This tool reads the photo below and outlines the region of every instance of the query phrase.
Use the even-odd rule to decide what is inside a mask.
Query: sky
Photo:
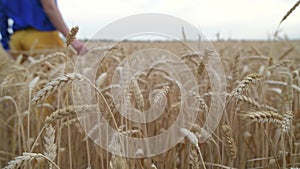
[[[133,15],[147,13],[156,13],[165,14],[179,18],[191,24],[195,27],[207,38],[211,40],[216,39],[216,34],[219,33],[220,37],[225,40],[229,39],[246,40],[266,40],[271,37],[274,33],[280,21],[287,11],[295,4],[297,0],[208,0],[108,0],[104,1],[100,0],[58,0],[58,5],[66,22],[69,27],[76,26],[80,26],[79,38],[92,39],[96,33],[110,24],[120,19]],[[300,6],[280,25],[281,35],[285,35],[290,39],[300,39]],[[138,27],[143,27],[142,23],[137,23]],[[115,36],[109,34],[106,36]],[[180,32],[180,27],[177,31]]]

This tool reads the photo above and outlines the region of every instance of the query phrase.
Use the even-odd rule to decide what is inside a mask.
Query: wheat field
[[[74,73],[76,60],[81,56],[74,55],[70,49],[56,50],[30,51],[26,53],[18,53],[16,61],[9,59],[5,52],[1,51],[0,72],[0,166],[6,168],[67,168],[81,169],[85,168],[138,169],[179,169],[220,168],[300,168],[300,41],[275,40],[277,41],[213,42],[214,47],[219,55],[225,75],[226,84],[221,84],[225,89],[223,95],[226,99],[221,119],[216,129],[204,143],[200,141],[204,136],[206,132],[203,126],[210,110],[216,106],[211,98],[213,94],[209,75],[206,68],[207,64],[205,58],[210,56],[206,53],[201,57],[190,51],[182,43],[172,42],[122,42],[112,47],[108,42],[94,42],[88,45],[97,45],[102,47],[87,54],[96,55],[106,52],[105,56],[98,64],[95,78],[90,80],[81,72]],[[149,109],[153,101],[151,96],[153,89],[157,92],[155,101],[165,98],[165,108],[160,116],[150,123],[140,124],[127,119],[121,115],[118,106],[112,96],[118,90],[118,86],[114,90],[114,73],[128,56],[137,51],[150,48],[159,48],[171,52],[187,65],[196,81],[198,90],[193,95],[197,100],[197,107],[192,107],[197,113],[197,117],[189,129],[183,128],[179,129],[186,137],[173,147],[162,154],[146,158],[135,158],[123,157],[105,150],[94,143],[84,130],[78,112],[87,114],[98,109],[109,125],[120,133],[135,138],[145,138],[157,135],[169,129],[176,119],[182,107],[181,100],[182,95],[177,81],[169,74],[158,69],[147,69],[142,73],[135,76],[126,87],[126,101],[136,109],[142,111]],[[84,93],[74,94],[72,90],[72,84],[88,83],[96,94],[97,104],[78,105],[74,103],[74,97],[79,98],[84,97]],[[121,147],[118,141],[111,138],[104,138],[115,147]],[[187,42],[191,45],[202,45],[197,42]],[[161,145],[169,140],[162,140]],[[138,154],[146,153],[141,150]]]

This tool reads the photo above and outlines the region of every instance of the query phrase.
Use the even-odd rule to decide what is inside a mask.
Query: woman
[[[24,51],[39,49],[47,49],[60,48],[64,46],[63,42],[59,36],[59,32],[66,37],[69,31],[69,29],[66,25],[58,8],[55,0],[0,0],[0,21],[1,41],[2,45],[5,50],[26,50]],[[78,53],[82,50],[84,44],[78,40],[74,40],[71,44]],[[13,22],[7,22],[10,18]]]

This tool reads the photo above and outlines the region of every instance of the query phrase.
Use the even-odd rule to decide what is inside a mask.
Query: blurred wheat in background
[[[84,75],[77,73],[73,73],[75,61],[79,56],[73,55],[69,50],[63,51],[39,51],[34,57],[30,55],[24,62],[23,56],[28,54],[20,53],[17,60],[11,61],[4,51],[0,52],[0,166],[6,168],[104,168],[118,169],[141,168],[145,169],[228,168],[294,168],[300,165],[300,41],[285,41],[276,35],[279,40],[262,42],[213,42],[223,64],[227,82],[225,95],[227,100],[222,119],[218,127],[211,137],[204,143],[199,144],[199,139],[204,136],[206,132],[202,127],[209,110],[216,105],[211,104],[211,88],[208,74],[205,68],[207,63],[199,57],[194,57],[193,53],[180,43],[172,42],[121,42],[112,48],[110,43],[97,42],[102,48],[89,52],[95,55],[99,52],[107,52],[106,57],[100,62],[95,81],[88,81]],[[166,107],[161,116],[153,122],[142,125],[133,122],[120,115],[112,97],[112,88],[119,87],[112,84],[113,74],[119,64],[129,55],[137,50],[162,47],[181,57],[182,61],[188,65],[198,83],[199,93],[193,93],[199,102],[198,115],[195,124],[190,124],[192,129],[188,130],[184,128],[180,129],[186,138],[174,147],[163,154],[149,158],[139,158],[135,159],[123,157],[107,152],[96,145],[81,128],[76,112],[92,112],[99,108],[110,125],[124,135],[139,138],[145,138],[157,135],[168,129],[175,120],[180,108],[180,90],[175,81],[166,73],[153,69],[136,77],[127,88],[127,103],[133,105],[136,109],[145,110],[150,106],[149,96],[151,91],[155,89],[158,93],[155,98],[157,102],[163,97],[167,98]],[[98,101],[100,105],[91,105],[73,106],[71,84],[79,81],[86,81],[92,85],[99,95]],[[108,138],[115,151],[120,151],[121,144],[113,137]],[[299,4],[299,0],[280,23],[284,21]],[[77,29],[67,40],[69,44],[76,37]],[[198,46],[200,42],[186,42],[190,45]],[[142,150],[135,153],[142,156]]]

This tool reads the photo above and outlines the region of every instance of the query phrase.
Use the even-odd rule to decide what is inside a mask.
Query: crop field
[[[172,42],[124,42],[114,45],[102,42],[94,42],[88,45],[101,46],[83,56],[75,56],[69,48],[62,50],[32,51],[16,55],[17,60],[12,60],[1,50],[0,56],[0,167],[13,168],[70,168],[153,169],[244,168],[296,168],[300,166],[300,41],[280,41],[212,42],[221,65],[214,65],[211,70],[208,60],[211,56],[210,52],[195,53],[182,43]],[[142,139],[162,135],[162,139],[158,139],[154,144],[138,149],[126,147],[129,156],[124,156],[124,144],[118,137],[122,136]],[[165,134],[177,120],[181,118],[188,121],[192,118],[192,123],[184,123],[177,129],[183,136],[164,152],[146,156],[151,152],[173,142],[172,138]],[[80,65],[90,56],[104,56],[91,66],[79,71]],[[106,132],[101,122],[96,119],[101,117],[116,132],[112,135]],[[217,67],[222,70],[224,77],[216,76],[221,80],[214,81],[210,73]],[[160,49],[173,54],[161,56],[159,52],[149,54],[146,49]],[[141,123],[134,121],[143,119],[138,115],[153,112],[145,117],[152,119],[152,114],[155,119]],[[212,98],[217,95],[224,99],[221,105]],[[196,42],[187,42],[188,45],[197,47],[203,44]],[[107,148],[99,146],[100,140],[106,140]],[[217,86],[224,90],[220,91],[213,89],[214,83],[220,82]],[[190,80],[193,85],[188,91],[185,87]],[[138,56],[127,59],[139,50]],[[169,62],[169,56],[177,58]],[[150,67],[142,67],[151,61]],[[209,128],[212,123],[215,129]],[[177,68],[177,64],[185,65]],[[154,61],[146,60],[152,57]],[[126,71],[133,71],[126,75]],[[125,81],[119,80],[125,77]],[[147,57],[143,58],[144,53]]]

